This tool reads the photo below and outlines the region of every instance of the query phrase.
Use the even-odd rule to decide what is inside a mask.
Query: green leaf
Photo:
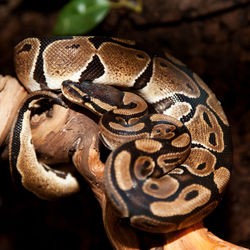
[[[61,11],[58,19],[56,24],[54,28],[54,35],[74,35],[86,33],[92,29],[97,25],[105,18],[108,13],[110,9],[110,2],[107,0],[71,0]]]

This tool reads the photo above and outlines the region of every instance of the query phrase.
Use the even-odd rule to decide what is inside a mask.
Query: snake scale
[[[108,198],[121,217],[127,219],[134,227],[151,232],[169,232],[187,227],[203,219],[216,207],[230,178],[232,160],[231,155],[231,141],[228,121],[218,100],[206,84],[194,73],[178,60],[166,53],[153,53],[142,50],[132,41],[114,38],[90,36],[92,37],[83,37],[26,38],[15,47],[15,65],[17,76],[29,92],[35,92],[28,97],[19,111],[17,119],[13,127],[10,146],[10,163],[12,171],[17,173],[23,185],[42,198],[49,198],[68,189],[73,190],[78,188],[72,176],[64,175],[37,161],[31,141],[29,128],[30,110],[36,98],[42,98],[41,91],[45,98],[51,98],[60,103],[54,93],[48,94],[48,90],[60,89],[66,99],[88,108],[100,116],[100,136],[103,142],[111,151],[106,163],[105,174],[105,191]],[[48,177],[53,185],[41,195],[38,190]],[[25,168],[29,167],[30,161],[34,163],[32,169],[32,178],[24,178],[27,174]],[[64,187],[57,187],[55,183]]]

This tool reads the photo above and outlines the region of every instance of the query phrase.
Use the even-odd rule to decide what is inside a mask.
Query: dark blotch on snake
[[[166,159],[165,158],[164,163],[168,164],[166,163],[172,163],[176,162],[180,160],[180,158],[175,158],[171,159]]]
[[[67,46],[64,48],[69,49],[78,49],[80,46],[80,44],[72,44],[71,46]]]
[[[140,89],[141,89],[146,86],[148,82],[149,82],[152,75],[153,65],[152,60],[151,60],[146,69],[135,81],[134,87],[133,88],[137,90]]]
[[[208,116],[206,112],[203,113],[203,118],[205,122],[206,122],[209,127],[212,127],[212,125]]]
[[[185,200],[188,201],[193,199],[198,196],[198,191],[196,190],[194,190],[190,192],[185,196]]]
[[[150,166],[150,162],[146,160],[142,165],[141,168],[141,174],[142,176],[146,176],[151,172],[151,168],[149,168]]]
[[[154,190],[158,190],[159,188],[156,184],[152,184],[151,183],[150,188]]]
[[[205,162],[200,164],[199,164],[197,168],[198,170],[202,170],[206,167],[206,163]]]
[[[217,144],[216,141],[216,137],[214,133],[210,133],[209,138],[209,143],[213,145],[214,146],[218,145]]]
[[[82,73],[80,77],[79,82],[88,81],[92,81],[98,78],[103,75],[105,71],[104,72],[104,67],[99,58],[96,54],[88,65],[87,67]]]
[[[16,53],[19,54],[22,52],[27,52],[31,50],[32,46],[31,44],[24,44],[22,48]]]

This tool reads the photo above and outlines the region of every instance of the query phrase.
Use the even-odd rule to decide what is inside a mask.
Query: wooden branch
[[[76,150],[80,150],[84,149],[90,145],[89,142],[92,141],[92,138],[98,138],[98,126],[90,119],[86,116],[82,114],[71,109],[68,109],[58,105],[54,105],[49,110],[41,114],[37,114],[33,116],[31,120],[32,138],[33,143],[35,146],[36,151],[43,163],[50,164],[68,163],[70,161],[70,157]]]
[[[21,102],[26,97],[27,93],[25,90],[19,83],[16,79],[10,76],[4,76],[0,75],[0,121],[1,119],[0,128],[0,147],[5,142],[9,132],[11,125],[12,125]]]

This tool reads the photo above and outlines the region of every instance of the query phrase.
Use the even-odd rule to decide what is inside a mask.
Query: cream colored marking
[[[158,151],[162,148],[163,145],[159,142],[155,140],[147,139],[140,139],[135,141],[135,145],[137,149],[142,151],[145,152],[150,153],[154,153]]]
[[[139,96],[132,93],[126,92],[124,92],[124,96],[123,101],[124,105],[127,105],[131,103],[135,103],[136,105],[136,107],[131,109],[126,108],[122,109],[117,109],[113,111],[114,114],[127,115],[131,115],[139,113],[144,111],[147,109],[147,105],[145,101],[140,97]]]
[[[157,159],[157,163],[164,171],[164,173],[171,171],[174,167],[178,165],[178,162],[184,161],[183,160],[178,158],[180,158],[182,157],[182,154],[180,153],[167,153],[165,154],[161,154]],[[171,160],[176,159],[177,157],[179,160],[169,163],[166,163],[165,160]]]
[[[224,167],[220,167],[220,168],[214,171],[214,181],[219,191],[219,193],[223,193],[223,191],[224,191],[227,184],[230,178],[230,173],[228,169]]]
[[[74,39],[66,40],[58,40],[48,45],[44,51],[43,55],[44,63],[44,72],[46,77],[46,81],[51,89],[60,89],[61,84],[63,80],[67,80],[78,81],[82,73],[86,68],[91,61],[96,52],[96,49],[88,39],[87,37],[74,37]],[[75,47],[71,45],[81,45],[77,48],[73,48]]]
[[[164,170],[164,173],[166,173],[170,171],[175,167],[182,163],[184,161],[188,154],[190,150],[189,148],[185,150],[180,152],[174,153],[170,153],[162,154],[158,157],[157,162],[160,167]],[[177,160],[173,162],[167,162],[166,164],[165,160],[172,160],[175,159]]]
[[[37,58],[39,54],[40,44],[40,43],[39,39],[35,38],[27,38],[21,42],[15,47],[14,60],[15,68],[18,78],[24,85],[29,91],[33,91],[40,90],[40,84],[39,84],[34,80],[33,75],[36,65]],[[20,51],[23,47],[26,43],[27,44],[31,45],[31,49],[28,51],[24,51],[20,52]]]
[[[190,121],[185,124],[191,133],[192,141],[200,144],[206,147],[207,148],[214,150],[218,152],[222,152],[224,149],[223,132],[216,118],[212,112],[209,109],[202,105],[198,105],[194,116]],[[209,137],[212,133],[215,135],[216,145],[211,144],[209,141]],[[212,127],[211,127],[204,121],[203,114],[206,113],[210,121]]]
[[[180,148],[188,146],[190,143],[190,139],[191,139],[189,135],[190,134],[185,133],[183,134],[182,134],[175,139],[171,142],[171,145],[178,148],[178,147]]]
[[[127,127],[120,125],[122,124],[111,122],[109,122],[109,126],[113,129],[121,131],[129,132],[133,132],[142,130],[145,126],[145,124],[143,123],[139,123],[132,126]]]
[[[169,174],[176,174],[180,175],[184,173],[184,170],[180,168],[173,168],[175,169],[171,170]]]
[[[154,170],[155,164],[152,158],[148,156],[139,156],[136,160],[134,164],[134,173],[137,179],[142,180],[146,179],[148,176],[152,174]],[[148,163],[145,167],[144,164],[147,162]]]
[[[95,98],[91,98],[92,101],[97,105],[103,109],[107,111],[107,112],[117,108],[117,106],[112,106],[106,103],[101,101],[101,100]],[[93,111],[94,111],[96,112],[94,108],[93,107]]]
[[[102,118],[99,123],[100,125],[100,131],[103,139],[105,139],[105,140],[110,147],[111,150],[113,150],[119,146],[129,141],[142,138],[146,138],[149,137],[148,133],[138,133],[133,135],[129,135],[125,133],[117,134],[114,133],[105,127],[104,127],[102,123]],[[122,131],[124,131],[123,129]]]
[[[207,100],[207,103],[211,109],[213,109],[218,116],[219,116],[223,123],[227,126],[229,126],[229,124],[226,116],[222,108],[220,103],[216,98],[214,94],[212,94],[214,93],[210,94]]]
[[[144,193],[145,193],[153,197],[159,198],[160,199],[164,199],[172,195],[178,190],[179,186],[179,182],[175,179],[167,175],[165,175],[159,178],[153,178],[147,179],[144,183],[142,188]],[[153,186],[154,188],[151,187]]]
[[[177,127],[182,127],[183,125],[183,123],[173,117],[163,114],[154,114],[152,115],[151,115],[150,119],[152,122],[165,121],[169,122],[173,124]]]
[[[138,122],[140,118],[141,117],[137,118],[139,117],[137,117],[129,119],[128,124],[131,125]],[[123,121],[123,123],[124,123],[124,122]]]
[[[178,229],[182,229],[183,228],[188,227],[195,224],[199,222],[209,214],[217,207],[218,203],[218,201],[213,201],[215,202],[210,203],[206,206],[196,213],[188,217],[179,224]]]
[[[196,73],[193,73],[193,76],[194,78],[199,84],[209,95],[208,100],[207,98],[207,103],[211,109],[213,109],[217,115],[221,118],[222,122],[227,126],[229,126],[229,124],[226,116],[220,103],[217,99],[215,95],[211,90],[203,81]]]
[[[155,220],[145,215],[139,215],[131,217],[130,222],[134,227],[147,231],[156,233],[160,233],[165,232],[165,233],[174,231],[177,229],[177,225],[175,223],[171,222],[164,222],[157,220]],[[151,225],[153,226],[150,226]]]
[[[199,89],[194,81],[184,72],[175,66],[167,60],[159,57],[153,57],[153,69],[152,76],[149,83],[142,89],[138,91],[143,98],[150,103],[155,103],[160,101],[167,97],[173,97],[175,93],[180,93],[192,98],[199,97],[200,93]],[[188,82],[189,88],[187,85]]]
[[[176,130],[176,126],[175,125],[167,124],[156,124],[152,129],[151,134],[151,138],[167,139],[165,140],[167,140],[175,136],[175,132],[171,132]]]
[[[131,154],[128,152],[124,150],[117,154],[114,160],[114,165],[115,175],[119,188],[124,191],[130,190],[133,186],[133,184],[130,173],[130,168]]]
[[[105,42],[98,48],[98,55],[105,68],[105,74],[100,77],[93,82],[119,86],[132,87],[134,83],[135,79],[143,73],[147,67],[151,59],[150,59],[149,55],[144,52],[143,51],[125,47],[111,42]],[[140,54],[141,58],[136,55]]]
[[[190,213],[195,209],[198,207],[202,206],[208,202],[211,196],[211,191],[203,186],[198,184],[191,184],[182,190],[178,197],[173,201],[167,202],[162,201],[152,202],[150,206],[150,209],[154,215],[164,217],[183,215]],[[191,192],[193,191],[197,191],[198,195],[194,198],[190,200],[185,200],[186,195]]]
[[[192,109],[192,107],[189,103],[185,102],[176,102],[167,109],[164,112],[165,115],[168,115],[175,118],[179,120],[184,116],[189,114]]]
[[[198,176],[206,176],[210,174],[214,171],[214,169],[216,162],[216,157],[210,152],[206,149],[200,148],[192,148],[190,153],[188,157],[184,163],[182,165],[186,167],[190,173],[191,173]],[[205,164],[205,167],[201,169],[198,169],[198,168],[201,164]]]

